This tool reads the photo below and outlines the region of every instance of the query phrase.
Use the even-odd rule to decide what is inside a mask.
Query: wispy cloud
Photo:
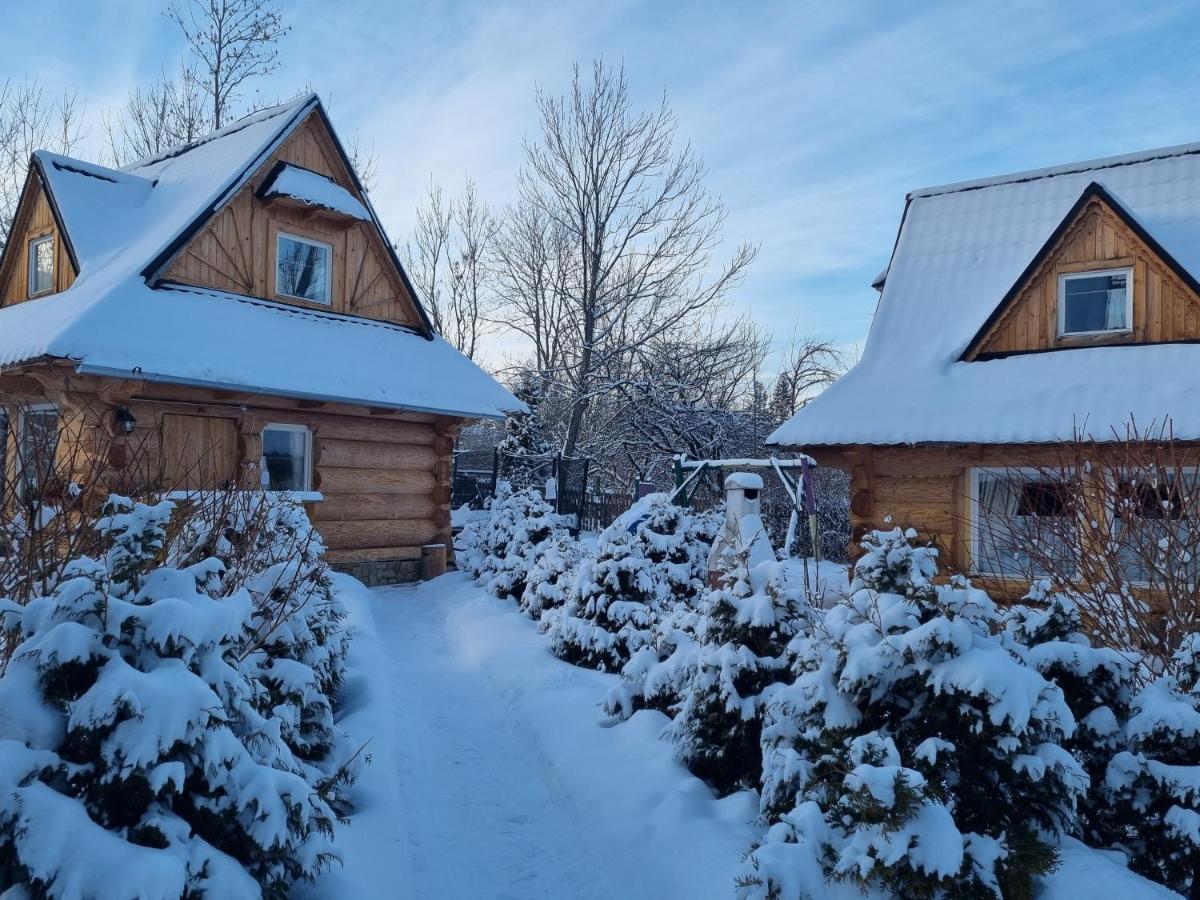
[[[536,129],[532,99],[535,85],[558,91],[569,82],[571,64],[601,56],[626,63],[639,101],[652,104],[665,89],[679,114],[681,134],[709,161],[709,186],[729,207],[727,248],[747,239],[760,245],[759,257],[733,302],[737,310],[748,308],[783,339],[796,326],[852,345],[864,339],[877,296],[868,283],[888,259],[906,192],[916,187],[1200,138],[1192,111],[1200,107],[1200,15],[1187,3],[1091,2],[1083,16],[1076,2],[813,3],[510,2],[396,3],[383,0],[295,0],[286,5],[294,30],[284,44],[285,64],[269,87],[281,95],[307,83],[324,94],[338,126],[373,144],[381,165],[375,200],[395,238],[409,229],[416,202],[431,178],[453,188],[470,174],[495,204],[511,201],[524,138]],[[173,63],[181,50],[154,0],[123,4],[119,17],[104,3],[80,13],[77,4],[55,0],[21,7],[0,39],[0,50],[11,72],[40,71],[49,83],[80,84],[95,105],[119,100],[133,83]],[[76,26],[64,37],[63,20]]]

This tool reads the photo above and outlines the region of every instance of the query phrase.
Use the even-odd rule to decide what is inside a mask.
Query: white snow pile
[[[1091,896],[1130,898],[1168,896],[1124,866],[1187,894],[1200,858],[1200,639],[1184,644],[1170,672],[1156,676],[1108,649],[1090,646],[1071,598],[1035,584],[1025,605],[1004,611],[962,577],[938,583],[936,549],[915,545],[915,532],[896,530],[867,534],[850,589],[843,597],[805,597],[795,584],[796,565],[769,562],[752,566],[748,550],[726,554],[716,588],[703,589],[702,551],[651,558],[651,550],[686,547],[688,511],[651,504],[632,522],[620,520],[574,568],[561,535],[528,550],[529,571],[552,573],[554,588],[526,607],[541,615],[555,654],[581,666],[622,673],[604,704],[613,722],[649,709],[668,717],[661,736],[674,744],[677,757],[718,795],[758,790],[762,835],[735,876],[736,894],[744,900],[797,900],[850,897],[1062,897],[1081,868],[1107,872],[1107,887]],[[521,596],[536,595],[540,574],[530,576]]]
[[[60,898],[250,898],[287,896],[295,882],[311,879],[338,858],[333,839],[351,770],[332,761],[341,752],[333,733],[333,700],[342,682],[347,645],[342,610],[321,560],[323,550],[300,507],[273,501],[182,509],[169,500],[148,505],[113,496],[94,528],[95,551],[67,562],[62,574],[25,606],[0,598],[0,622],[16,641],[0,674],[0,893]]]
[[[308,205],[324,208],[364,221],[371,221],[371,215],[363,203],[347,190],[325,175],[293,165],[288,164],[283,166],[264,188],[263,197],[284,196],[298,200]]]

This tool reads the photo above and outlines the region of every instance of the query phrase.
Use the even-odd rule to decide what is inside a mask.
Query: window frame
[[[52,403],[38,403],[19,409],[15,439],[17,443],[14,476],[16,498],[22,501],[27,499],[29,488],[26,472],[29,461],[23,445],[26,433],[26,425],[29,414],[51,412],[55,413],[55,441],[54,458],[50,462],[50,470],[45,474],[52,475],[56,459],[59,439],[58,433],[61,413],[58,407]]]
[[[971,531],[969,546],[971,574],[978,577],[1002,580],[1026,580],[1024,575],[1009,573],[987,571],[981,568],[982,556],[982,532],[980,526],[980,481],[982,476],[1009,476],[1024,477],[1032,481],[1047,481],[1047,471],[1036,467],[1026,466],[998,467],[973,467],[968,470],[970,474],[969,499],[969,519]],[[1066,470],[1057,472],[1064,477],[1068,475]]]
[[[332,244],[316,239],[295,234],[277,229],[275,236],[275,275],[274,284],[276,296],[322,306],[332,307],[333,303],[332,293],[334,256]],[[280,274],[281,242],[284,238],[289,240],[323,249],[327,254],[327,262],[325,269],[324,289],[325,299],[319,300],[288,293],[280,288]]]
[[[1057,338],[1062,339],[1082,338],[1109,335],[1119,336],[1133,333],[1134,266],[1122,266],[1111,268],[1094,269],[1076,272],[1059,272],[1057,278],[1058,317]],[[1069,281],[1090,277],[1122,275],[1126,276],[1126,312],[1125,316],[1126,326],[1120,329],[1107,329],[1084,331],[1066,331],[1067,306],[1066,286]]]
[[[27,294],[29,298],[38,297],[54,293],[55,275],[55,252],[55,235],[51,232],[31,238],[27,242]],[[40,290],[36,289],[36,248],[47,243],[51,246],[49,286]]]
[[[264,489],[269,491],[274,490],[279,493],[303,494],[312,492],[314,462],[313,457],[313,431],[309,426],[300,424],[271,422],[264,425],[260,432],[261,449],[260,476],[260,483],[265,480]],[[269,474],[266,466],[265,445],[265,435],[268,430],[273,430],[294,433],[300,433],[305,436],[304,449],[303,486],[299,488],[285,489],[270,489]]]
[[[1120,515],[1118,510],[1114,507],[1110,507],[1105,511],[1108,518],[1108,525],[1110,540],[1116,541],[1115,532]],[[1121,577],[1125,578],[1125,583],[1134,588],[1143,589],[1151,589],[1155,583],[1148,579],[1144,580],[1125,577],[1122,572]],[[1191,476],[1200,482],[1200,466],[1181,466],[1178,471],[1183,476]],[[1120,469],[1116,467],[1108,472],[1108,477],[1115,477],[1117,485],[1121,484]],[[1199,483],[1196,488],[1200,488]]]

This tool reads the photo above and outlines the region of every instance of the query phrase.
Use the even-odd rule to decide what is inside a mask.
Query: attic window
[[[276,293],[282,296],[330,305],[331,265],[332,250],[328,244],[279,232],[277,238]]]
[[[1129,268],[1115,270],[1093,271],[1060,275],[1059,281],[1059,336],[1088,335],[1126,332],[1131,331],[1133,271]]]
[[[53,288],[54,270],[54,235],[45,235],[30,241],[28,247],[28,296],[32,297],[51,292]]]

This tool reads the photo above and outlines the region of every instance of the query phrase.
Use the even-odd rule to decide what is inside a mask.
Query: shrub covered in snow
[[[848,601],[829,610],[810,640],[798,647],[797,680],[771,697],[763,737],[765,768],[762,811],[772,824],[765,847],[752,857],[742,884],[758,891],[779,890],[796,872],[775,870],[771,861],[806,859],[829,877],[879,887],[898,896],[1031,896],[1032,879],[1055,864],[1054,835],[1074,826],[1074,806],[1088,783],[1083,769],[1063,746],[1075,727],[1061,689],[1009,651],[995,634],[1002,620],[989,597],[960,580],[935,587],[936,550],[912,545],[916,533],[895,530],[867,535]],[[778,852],[777,843],[802,845],[794,851]]]
[[[786,649],[790,640],[809,622],[808,610],[799,593],[784,588],[780,563],[766,563],[749,570],[750,551],[745,548],[727,560],[721,585],[707,594],[693,658],[676,670],[683,681],[673,688],[680,698],[670,732],[682,761],[723,795],[742,788],[757,789],[763,768],[760,741],[763,709],[772,689],[790,677]]]
[[[501,598],[521,599],[526,589],[528,575],[545,548],[565,534],[565,528],[539,491],[532,489],[513,491],[507,483],[501,482],[487,509],[487,514],[464,527],[456,544],[460,564],[492,593]]]
[[[328,771],[325,762],[333,741],[331,698],[342,678],[345,647],[340,608],[320,561],[319,544],[297,554],[291,539],[308,531],[296,510],[252,513],[257,526],[221,519],[222,528],[179,526],[171,502],[147,505],[114,498],[95,525],[98,553],[71,561],[45,592],[24,606],[0,600],[2,622],[20,640],[0,678],[0,887],[24,884],[35,896],[103,898],[212,896],[231,897],[286,896],[295,881],[311,878],[336,858],[332,845],[337,784],[346,773]]]
[[[1190,635],[1173,657],[1173,671],[1151,682],[1133,699],[1131,716],[1126,727],[1128,749],[1117,753],[1108,765],[1103,792],[1113,818],[1110,824],[1114,840],[1130,854],[1132,868],[1191,897],[1200,892],[1200,635]]]
[[[544,612],[565,606],[571,599],[576,585],[576,573],[581,557],[579,541],[566,534],[559,534],[540,544],[527,574],[525,587],[520,599],[520,606],[530,617],[540,620]]]
[[[549,630],[552,650],[560,657],[577,665],[618,672],[634,653],[653,642],[655,625],[680,605],[694,605],[705,584],[707,555],[714,531],[711,516],[699,515],[672,503],[668,496],[659,494],[639,501],[636,517],[622,516],[599,536],[596,559],[586,559],[579,566],[576,596],[552,618]]]
[[[1004,637],[1009,650],[1060,688],[1077,724],[1074,734],[1061,744],[1077,758],[1089,777],[1089,790],[1079,803],[1079,836],[1096,846],[1105,846],[1115,837],[1111,802],[1105,789],[1105,778],[1110,760],[1124,745],[1123,723],[1128,719],[1133,669],[1128,659],[1114,649],[1094,647],[1084,633],[1079,608],[1068,594],[1050,591],[1047,583],[1035,583],[1026,599],[1030,604],[1014,606],[1005,613]]]

